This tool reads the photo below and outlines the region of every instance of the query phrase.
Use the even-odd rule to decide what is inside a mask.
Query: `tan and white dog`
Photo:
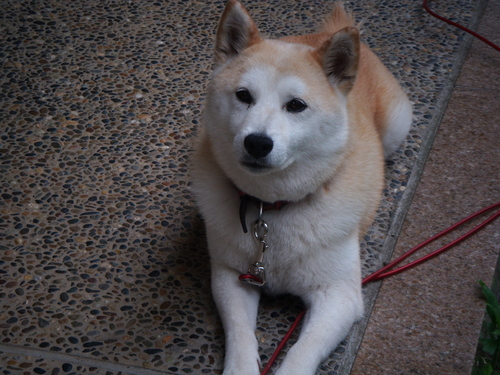
[[[255,23],[241,4],[235,0],[229,0],[219,25],[215,45],[215,68],[208,90],[204,114],[204,125],[193,160],[193,192],[205,222],[211,261],[213,295],[223,322],[226,338],[225,375],[259,375],[258,344],[254,333],[260,292],[289,293],[300,296],[308,308],[299,339],[290,350],[276,373],[280,375],[313,375],[317,367],[339,343],[363,312],[359,247],[359,238],[371,223],[379,203],[383,181],[384,160],[405,138],[412,120],[412,108],[406,96],[395,79],[366,45],[360,43],[359,32],[351,15],[338,3],[318,33],[272,40],[262,38]],[[255,233],[244,233],[241,226],[256,221]],[[264,211],[260,217],[261,202],[278,209]],[[243,200],[256,202],[245,207]]]

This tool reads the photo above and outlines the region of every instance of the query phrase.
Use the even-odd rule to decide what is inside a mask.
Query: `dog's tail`
[[[335,4],[333,9],[329,16],[325,20],[321,28],[321,31],[329,34],[333,34],[342,29],[348,26],[352,26],[355,27],[356,25],[355,19],[351,13],[345,9],[344,3],[338,0]]]

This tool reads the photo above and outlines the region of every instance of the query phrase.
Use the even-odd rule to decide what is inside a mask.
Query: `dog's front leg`
[[[258,354],[258,344],[255,336],[256,322],[260,292],[258,287],[242,284],[238,279],[238,273],[226,265],[212,261],[212,289],[214,298],[223,323],[225,334],[225,356],[224,375],[259,375],[260,360]]]
[[[338,283],[344,285],[336,285],[330,289],[314,292],[307,304],[308,308],[302,330],[299,338],[295,345],[288,352],[276,375],[314,375],[318,366],[323,361],[348,333],[353,323],[361,317],[363,309],[361,294],[352,284]]]

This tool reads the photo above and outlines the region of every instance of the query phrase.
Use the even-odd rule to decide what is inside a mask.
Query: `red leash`
[[[265,368],[262,370],[261,375],[267,375],[268,372],[278,356],[283,349],[284,347],[295,330],[298,324],[300,323],[306,312],[306,310],[303,311],[299,313],[299,314],[280,343],[278,345],[273,354],[269,360]]]
[[[474,36],[482,41],[486,43],[495,49],[500,52],[500,47],[496,45],[487,39],[473,31],[459,24],[445,18],[436,13],[429,9],[428,5],[427,4],[428,0],[423,0],[423,7],[428,13],[442,21],[443,21],[468,33]]]
[[[444,246],[406,265],[390,271],[389,270],[414,253],[420,249],[426,246],[430,243],[456,229],[467,222],[489,211],[500,207],[500,202],[483,209],[475,213],[460,221],[418,245],[389,264],[366,278],[362,282],[362,284],[382,279],[404,271],[428,260],[448,250],[466,239],[496,219],[500,214],[500,210],[498,211],[473,229]]]
[[[383,268],[362,280],[363,285],[369,282],[383,279],[406,270],[424,262],[448,250],[474,234],[500,216],[500,202],[498,202],[475,213],[467,217],[418,245],[401,256]],[[392,268],[417,251],[432,242],[456,229],[462,225],[483,214],[494,209],[499,209],[499,210],[481,223],[463,235],[444,246],[404,266],[398,268],[391,271]],[[261,375],[266,375],[275,361],[277,357],[284,347],[297,326],[305,315],[306,311],[302,311],[297,317],[282,341],[280,342],[268,363],[261,373]]]

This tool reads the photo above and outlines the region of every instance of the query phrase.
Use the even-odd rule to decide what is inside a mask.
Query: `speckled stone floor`
[[[3,1],[0,16],[0,197],[0,369],[3,374],[221,374],[223,359],[223,331],[210,295],[208,258],[203,227],[190,195],[188,171],[190,150],[199,125],[207,81],[211,71],[212,40],[224,3],[220,1],[56,1]],[[429,17],[416,1],[359,1],[348,3],[363,24],[364,38],[402,83],[414,105],[415,122],[405,144],[387,164],[386,186],[379,215],[363,242],[363,273],[367,275],[390,257],[405,214],[470,41],[462,32]],[[312,31],[333,4],[317,0],[300,3],[249,0],[244,2],[261,28],[269,37]],[[302,306],[295,298],[263,299],[257,333],[265,363]],[[367,321],[356,326],[352,334],[321,366],[319,374],[339,374],[349,371]],[[432,5],[436,12],[474,28],[485,0],[460,0]],[[368,312],[374,303],[378,284],[364,289]]]

